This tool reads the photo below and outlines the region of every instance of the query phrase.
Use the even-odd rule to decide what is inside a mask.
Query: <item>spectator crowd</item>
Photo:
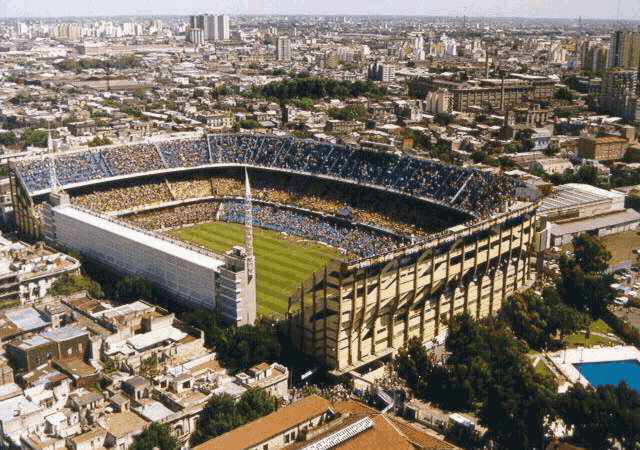
[[[218,134],[199,140],[171,140],[155,144],[151,143],[99,148],[81,152],[61,153],[55,156],[55,171],[50,170],[51,158],[19,161],[16,165],[17,172],[30,192],[49,189],[53,172],[61,185],[80,183],[96,179],[176,168],[218,164],[242,164],[335,178],[363,185],[382,187],[464,210],[477,217],[486,217],[501,207],[515,195],[516,181],[511,178],[473,169],[446,165],[432,160],[420,159],[403,154],[359,149],[344,146],[270,135]]]

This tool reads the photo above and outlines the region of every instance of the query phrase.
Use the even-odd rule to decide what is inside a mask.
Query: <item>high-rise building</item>
[[[611,68],[635,69],[636,71],[640,66],[640,31],[615,31],[611,38],[609,54],[609,62],[608,66]]]
[[[602,112],[620,117],[627,121],[634,121],[640,119],[638,112],[638,99],[637,95],[638,79],[638,74],[637,70],[632,70],[614,69],[606,73],[602,80],[601,89],[599,99],[599,105]]]
[[[199,28],[193,28],[188,31],[188,40],[189,42],[194,44],[195,45],[201,45],[204,43],[205,39],[205,35],[203,30]]]
[[[218,38],[218,25],[217,16],[207,14],[202,17],[204,17],[203,21],[205,24],[204,34],[207,41],[212,42],[216,41]]]
[[[388,64],[383,64],[379,62],[375,62],[369,67],[368,74],[368,78],[374,81],[391,82],[395,80],[395,71],[394,67]]]
[[[230,39],[230,26],[229,17],[223,14],[218,16],[217,17],[217,40],[225,41]]]
[[[189,30],[198,29],[203,31],[204,40],[211,42],[228,40],[230,37],[230,24],[228,15],[218,15],[202,14],[204,15],[198,15],[190,16],[189,21]]]
[[[287,37],[278,37],[277,44],[277,59],[280,61],[291,61],[291,50],[290,39]]]

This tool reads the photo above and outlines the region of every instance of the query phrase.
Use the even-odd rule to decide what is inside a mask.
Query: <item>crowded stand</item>
[[[191,140],[169,141],[160,142],[156,144],[158,149],[169,167],[192,167],[205,165],[210,163],[210,157],[207,142],[203,139],[199,140]]]
[[[177,180],[169,183],[171,191],[175,200],[182,200],[194,198],[201,198],[213,196],[212,184],[212,180],[208,178],[196,178],[191,180]]]
[[[182,227],[187,225],[196,224],[212,220],[216,215],[219,206],[219,202],[213,202],[209,201],[156,210],[142,212],[124,217],[124,219],[139,227],[152,231],[170,228]]]
[[[253,203],[253,222],[255,226],[325,243],[334,247],[344,250],[349,256],[370,257],[385,251],[392,250],[406,243],[404,239],[361,226],[356,225],[330,217],[318,216],[291,209],[261,204]],[[244,223],[245,219],[244,203],[239,200],[222,203],[218,218],[223,221],[235,223]]]
[[[59,155],[56,159],[56,175],[59,183],[63,185],[75,183],[79,183],[90,180],[99,179],[111,176],[111,173],[102,159],[102,156],[97,152],[87,151],[89,152],[81,152]]]
[[[73,203],[86,208],[106,212],[111,212],[171,201],[172,197],[165,180],[152,180],[143,182],[138,180],[126,182],[117,187],[111,187],[107,190],[94,190],[72,197]]]
[[[92,150],[83,156],[73,153],[73,160],[64,155],[59,155],[56,167],[61,172],[58,176],[63,184],[90,180],[103,176],[115,176],[171,168],[210,164],[241,164],[335,177],[360,184],[388,188],[413,196],[423,198],[466,211],[477,217],[484,217],[498,211],[515,193],[516,183],[514,179],[472,169],[446,165],[440,162],[416,158],[401,154],[356,149],[344,146],[266,135],[208,135],[208,140],[194,141],[176,140],[155,144],[141,144]],[[48,162],[35,159],[16,163],[16,168],[28,190],[33,191],[47,188],[49,184]],[[70,173],[75,161],[80,169]]]
[[[319,180],[293,174],[280,174],[274,177],[272,173],[253,170],[250,174],[253,198],[267,202],[292,206],[339,217],[351,221],[386,229],[405,236],[425,236],[461,222],[465,218],[450,211],[440,214],[437,206],[411,198],[401,198],[396,194],[325,180]],[[201,199],[210,197],[237,198],[244,196],[244,183],[241,172],[236,169],[222,169],[220,173],[194,176],[190,174],[158,177],[145,181],[123,181],[114,190],[95,189],[74,195],[73,202],[87,208],[109,212],[175,200]],[[213,220],[210,216],[203,220]]]
[[[120,147],[115,147],[102,150],[101,153],[114,176],[159,170],[166,168],[155,145],[151,144],[137,144]]]

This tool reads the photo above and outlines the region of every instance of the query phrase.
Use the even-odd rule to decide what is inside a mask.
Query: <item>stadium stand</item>
[[[487,217],[502,207],[515,193],[516,181],[511,178],[471,169],[445,165],[439,162],[411,157],[406,155],[358,149],[325,143],[264,135],[230,134],[226,135],[209,135],[207,139],[187,141],[183,140],[167,141],[156,144],[139,144],[57,155],[57,174],[62,184],[84,182],[104,177],[142,173],[158,170],[212,164],[242,164],[337,178],[360,184],[388,188],[466,211],[479,218]],[[30,192],[49,188],[50,177],[47,161],[34,159],[18,162],[15,169]]]
[[[219,202],[201,202],[165,209],[148,211],[128,216],[124,219],[142,228],[153,231],[170,228],[182,227],[188,225],[200,223],[210,220],[216,216],[219,205]]]
[[[292,209],[253,203],[253,222],[255,226],[326,243],[334,247],[342,249],[350,256],[365,257],[373,256],[381,252],[394,249],[401,245],[406,244],[406,240],[369,228],[356,225],[330,217],[318,216]],[[244,223],[245,218],[243,202],[228,201],[222,204],[219,219],[227,222]]]

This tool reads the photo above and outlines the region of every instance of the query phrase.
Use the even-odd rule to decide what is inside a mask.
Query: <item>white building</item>
[[[54,205],[45,204],[43,223],[45,239],[60,246],[72,249],[112,268],[117,272],[141,277],[156,285],[178,300],[192,307],[217,310],[228,320],[238,325],[251,324],[255,321],[255,264],[252,251],[244,254],[236,248],[222,257],[157,234],[153,233],[71,205],[67,193],[59,192],[51,195],[50,200]]]

